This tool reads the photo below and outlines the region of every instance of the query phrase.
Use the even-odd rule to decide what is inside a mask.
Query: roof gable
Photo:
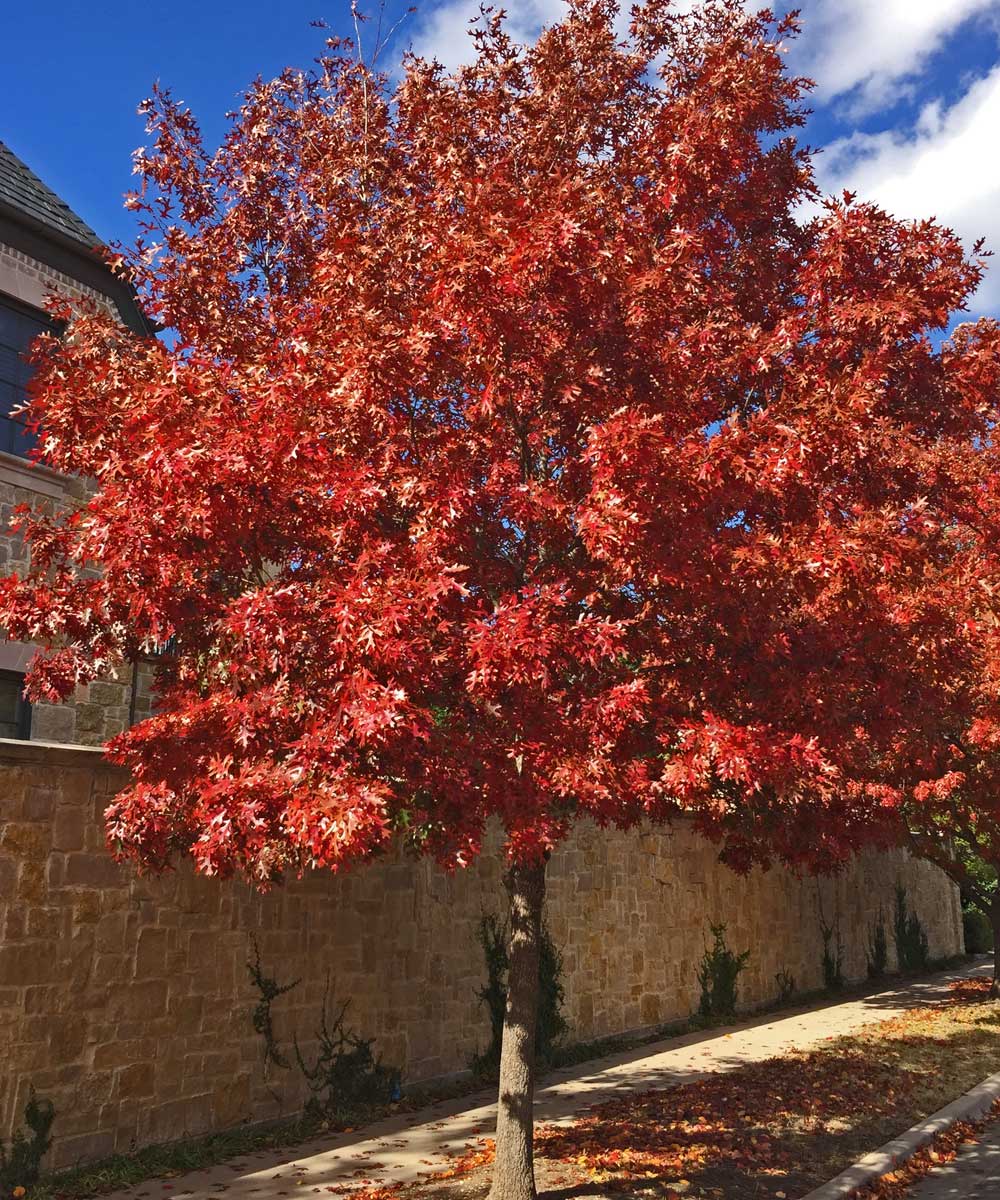
[[[19,158],[2,142],[0,142],[0,205],[19,214],[35,227],[74,241],[89,249],[101,244],[100,237]]]
[[[97,233],[54,192],[7,146],[0,140],[0,242],[110,298],[128,327],[146,336],[156,331],[141,310],[134,290],[126,279],[116,275],[107,264],[101,251],[103,244]]]

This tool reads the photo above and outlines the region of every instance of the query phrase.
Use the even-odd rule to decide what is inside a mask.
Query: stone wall
[[[349,1000],[358,1032],[376,1036],[385,1061],[401,1066],[408,1081],[460,1071],[487,1037],[487,1021],[474,995],[485,974],[476,935],[480,913],[501,908],[500,859],[491,851],[472,868],[449,876],[427,863],[398,859],[335,876],[318,873],[261,897],[242,884],[195,877],[185,868],[158,880],[116,866],[104,849],[101,813],[122,778],[93,751],[0,741],[0,1138],[15,1128],[32,1082],[58,1110],[52,1165],[64,1165],[129,1147],[295,1111],[304,1098],[297,1072],[263,1068],[261,1041],[250,1025],[255,996],[246,973],[252,934],[258,940],[264,972],[283,982],[302,981],[274,1004],[275,1033],[286,1050],[296,1033],[308,1053],[328,981],[336,998]],[[752,950],[740,997],[749,1006],[774,997],[776,971],[789,970],[803,989],[821,983],[816,883],[777,870],[741,879],[717,864],[713,851],[686,831],[621,834],[583,824],[552,858],[547,919],[564,959],[567,1016],[575,1039],[623,1031],[687,1016],[697,1004],[696,972],[710,921],[726,921],[731,946]],[[898,855],[866,857],[840,879],[819,885],[826,918],[840,917],[849,976],[863,976],[865,930],[879,904],[890,909],[895,882],[902,879],[928,931],[934,956],[962,949],[957,892],[936,870]]]

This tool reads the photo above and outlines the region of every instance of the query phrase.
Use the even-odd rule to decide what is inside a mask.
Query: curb
[[[873,1183],[908,1159],[918,1150],[958,1121],[974,1120],[982,1116],[1000,1096],[1000,1072],[991,1076],[975,1087],[931,1116],[863,1158],[828,1182],[809,1192],[802,1200],[841,1200],[854,1195],[857,1190]]]

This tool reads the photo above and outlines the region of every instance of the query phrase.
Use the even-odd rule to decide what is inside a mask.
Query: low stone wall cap
[[[0,761],[45,764],[55,764],[69,766],[78,765],[93,768],[97,759],[110,770],[122,770],[105,759],[103,747],[97,747],[40,741],[29,741],[0,738]]]

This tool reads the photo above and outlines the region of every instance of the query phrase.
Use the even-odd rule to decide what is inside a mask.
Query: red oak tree
[[[916,787],[913,800],[909,794],[901,807],[908,841],[914,853],[938,866],[962,889],[963,897],[988,917],[992,930],[994,950],[994,972],[990,996],[1000,998],[1000,853],[1000,804],[998,800],[997,752],[995,748],[983,756],[973,748],[955,749],[955,770],[951,779]]]
[[[42,345],[32,404],[47,463],[97,481],[89,503],[69,516],[25,516],[32,572],[2,584],[0,617],[13,635],[51,646],[30,671],[34,695],[54,696],[156,646],[159,712],[110,745],[134,777],[107,814],[113,845],[153,869],[184,853],[205,873],[243,872],[262,885],[290,872],[366,860],[395,838],[454,867],[474,860],[491,817],[505,830],[513,933],[493,1194],[511,1200],[533,1196],[531,1118],[538,941],[546,856],[578,817],[621,826],[686,816],[739,867],[771,859],[829,868],[890,826],[874,762],[903,741],[916,756],[927,733],[912,717],[955,664],[971,660],[973,638],[951,603],[972,550],[961,536],[981,486],[978,450],[995,414],[997,330],[985,322],[940,349],[928,338],[976,286],[980,270],[950,233],[930,222],[905,224],[845,196],[806,221],[797,214],[815,195],[808,154],[794,140],[806,84],[785,72],[782,43],[796,27],[723,0],[681,17],[663,0],[640,4],[621,43],[611,0],[572,0],[565,17],[529,48],[513,45],[498,14],[483,17],[473,64],[454,73],[410,57],[396,86],[335,41],[315,68],[252,86],[219,149],[207,151],[192,115],[162,91],[146,106],[152,145],[138,160],[145,235],[121,260],[169,340],[139,339],[97,312],[71,314],[71,337]]]
[[[956,589],[955,604],[975,633],[976,653],[966,671],[938,687],[922,714],[926,724],[937,731],[937,745],[928,737],[923,754],[888,759],[896,767],[885,771],[887,778],[895,778],[897,793],[893,800],[912,851],[936,864],[962,888],[963,896],[991,920],[994,948],[994,976],[991,996],[1000,998],[1000,625],[996,581],[1000,576],[995,515],[1000,487],[1000,473],[996,469],[997,444],[986,438],[981,449],[994,468],[984,487],[976,528],[964,530],[962,536],[975,555],[970,557],[965,587]]]

